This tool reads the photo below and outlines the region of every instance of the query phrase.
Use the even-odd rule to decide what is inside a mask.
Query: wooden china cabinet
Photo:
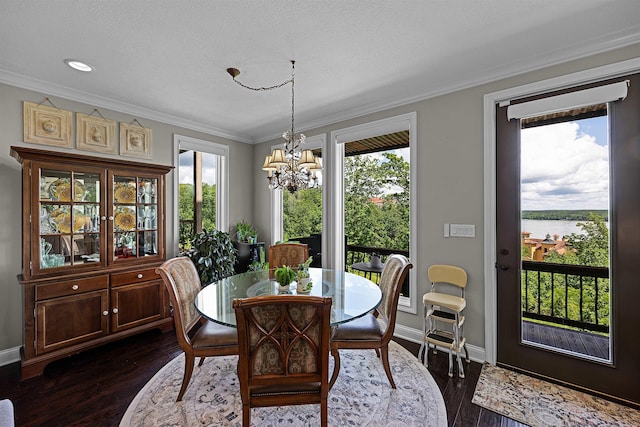
[[[40,375],[47,363],[74,353],[153,328],[171,329],[173,325],[169,309],[169,300],[160,277],[154,269],[165,260],[165,176],[173,167],[20,147],[11,147],[11,155],[22,164],[23,175],[22,273],[18,277],[24,296],[24,344],[22,352],[22,379]]]

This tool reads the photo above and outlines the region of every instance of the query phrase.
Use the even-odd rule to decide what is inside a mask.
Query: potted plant
[[[211,283],[234,274],[234,266],[236,262],[237,251],[228,233],[219,230],[209,231],[204,230],[193,238],[190,249],[183,254],[192,260],[198,271],[201,281],[203,287]]]
[[[305,263],[299,264],[296,274],[297,286],[297,292],[306,292],[310,291],[311,287],[313,286],[311,282],[309,271],[309,267],[313,259],[311,256]]]
[[[296,274],[294,270],[288,266],[285,265],[276,269],[274,273],[275,278],[279,285],[280,289],[288,289],[290,284],[294,281]]]
[[[242,220],[236,224],[236,237],[238,242],[249,243],[256,243],[257,241],[258,232],[255,230],[251,224],[244,220]]]

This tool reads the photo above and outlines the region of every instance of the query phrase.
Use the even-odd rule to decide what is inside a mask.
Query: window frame
[[[174,134],[173,140],[174,144],[174,155],[173,164],[175,165],[173,185],[173,207],[174,249],[178,252],[179,238],[179,179],[180,175],[179,166],[179,155],[181,150],[191,150],[218,156],[216,176],[216,230],[227,231],[229,226],[229,174],[228,170],[229,146],[205,140],[177,134]]]
[[[417,229],[417,167],[412,167],[411,163],[417,162],[417,112],[408,113],[342,129],[331,132],[330,170],[325,164],[326,176],[331,187],[331,200],[322,203],[330,210],[331,225],[330,250],[323,249],[323,253],[327,253],[330,257],[323,257],[323,263],[327,262],[330,268],[341,270],[345,268],[344,225],[344,143],[393,133],[405,130],[409,130],[410,174],[410,234],[409,251],[411,259],[418,260]],[[417,315],[417,268],[409,270],[409,298],[401,296],[398,303],[398,310]],[[325,185],[323,191],[329,186]]]

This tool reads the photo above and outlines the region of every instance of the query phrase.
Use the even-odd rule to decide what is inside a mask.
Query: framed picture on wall
[[[49,106],[23,101],[24,142],[34,143],[60,147],[72,148],[72,112],[56,108],[55,106]]]
[[[151,151],[152,131],[150,128],[145,128],[138,124],[128,124],[120,123],[120,155],[147,159],[151,159],[152,155]],[[137,123],[137,119],[133,121]]]
[[[116,122],[104,118],[80,113],[76,113],[76,148],[82,150],[111,154],[117,154],[116,137]]]

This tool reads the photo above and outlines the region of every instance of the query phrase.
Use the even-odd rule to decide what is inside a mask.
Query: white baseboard
[[[398,324],[396,324],[394,336],[416,343],[421,344],[423,336],[423,331]],[[474,361],[480,363],[485,363],[485,349],[480,347],[469,344],[467,344],[467,349],[469,352],[469,358]],[[439,347],[440,350],[448,352],[448,349],[441,348]]]
[[[20,356],[20,346],[16,347],[3,350],[0,350],[0,366],[3,366],[20,361],[21,357]]]

